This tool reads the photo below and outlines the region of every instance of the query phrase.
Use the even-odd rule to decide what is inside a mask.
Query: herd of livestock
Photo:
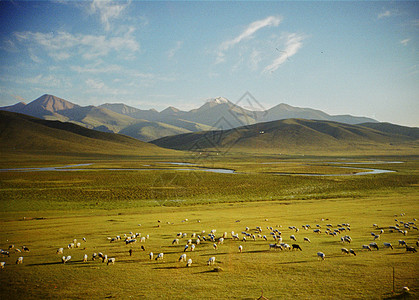
[[[205,259],[205,264],[211,266],[215,265],[217,249],[221,247],[226,243],[236,243],[236,251],[240,253],[246,252],[246,245],[254,241],[266,241],[265,251],[302,251],[306,249],[313,252],[313,256],[322,261],[327,259],[327,254],[319,249],[313,249],[311,239],[315,239],[322,235],[326,235],[336,239],[340,244],[340,252],[344,255],[356,256],[358,251],[376,251],[382,248],[397,249],[404,248],[408,254],[417,252],[415,245],[408,244],[405,240],[410,231],[417,231],[416,218],[411,221],[404,220],[405,214],[395,216],[394,225],[383,227],[372,223],[371,239],[361,244],[355,246],[351,236],[351,227],[349,223],[314,225],[307,224],[300,226],[290,226],[282,228],[282,226],[257,226],[253,228],[246,227],[239,233],[232,231],[218,234],[216,228],[207,232],[202,229],[199,233],[193,232],[188,233],[182,232],[173,233],[173,240],[167,241],[167,245],[163,245],[154,253],[152,249],[148,247],[147,242],[151,236],[131,232],[107,238],[110,243],[124,243],[126,247],[126,255],[132,256],[134,252],[140,251],[147,254],[147,259],[158,261],[164,260],[164,251],[160,251],[163,246],[174,248],[180,255],[177,261],[185,263],[186,268],[192,266],[193,262],[187,253],[192,252],[201,247],[211,248],[215,251]],[[80,242],[75,239],[67,245],[56,250],[57,258],[61,263],[78,262],[86,263],[97,260],[113,266],[119,257],[110,257],[104,252],[95,252],[90,254],[75,252],[71,249],[78,248],[85,251],[88,241],[84,236]],[[23,264],[24,258],[30,260],[30,250],[27,246],[15,247],[15,245],[8,245],[7,250],[0,248],[0,256],[10,258],[14,253],[17,257],[15,261],[16,264]],[[4,269],[9,262],[1,261],[0,268]],[[70,254],[64,255],[64,251],[72,254],[78,257],[74,260]],[[414,242],[419,247],[419,239]],[[188,222],[187,218],[181,222]],[[158,220],[158,227],[162,226]]]

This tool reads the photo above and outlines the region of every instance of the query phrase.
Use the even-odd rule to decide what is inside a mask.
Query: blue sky
[[[160,111],[170,105],[185,110],[199,107],[209,98],[223,96],[234,103],[249,91],[261,106],[267,109],[280,103],[323,110],[330,114],[347,114],[372,117],[380,121],[419,127],[419,2],[383,1],[372,2],[322,1],[251,2],[221,1],[216,2],[72,1],[0,1],[0,106],[10,105],[19,101],[30,102],[46,92],[83,106],[122,102],[140,109],[154,108]]]

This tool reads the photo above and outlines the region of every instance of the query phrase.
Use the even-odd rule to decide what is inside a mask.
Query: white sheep
[[[164,254],[163,253],[159,253],[156,258],[155,260],[157,261],[158,260],[163,260]]]
[[[296,241],[296,237],[293,235],[291,235],[290,238],[291,239],[295,241]]]
[[[108,256],[105,254],[102,259],[102,263],[109,261],[108,260]]]
[[[92,256],[92,260],[94,261],[96,259],[97,255],[97,253],[93,253]]]
[[[311,243],[310,239],[306,237],[304,237],[304,241]]]
[[[141,237],[140,240],[141,243],[144,243],[146,241],[146,237]]]
[[[79,248],[81,245],[81,243],[79,242],[75,244],[75,248]]]
[[[57,254],[63,254],[63,248],[59,248],[56,253]]]
[[[241,254],[243,250],[243,249],[242,245],[239,245],[238,249]]]
[[[4,268],[6,263],[4,262],[0,262],[0,268],[3,269]]]
[[[87,262],[88,258],[88,256],[86,253],[83,257],[83,262]]]
[[[215,263],[215,257],[210,257],[207,263],[209,265],[214,265]]]
[[[23,262],[23,257],[18,257],[17,261],[16,259],[16,264],[22,264]]]
[[[115,258],[109,258],[107,262],[107,265],[112,264],[116,263],[115,262]]]
[[[70,249],[74,248],[75,244],[74,246],[74,243],[70,243],[70,245],[69,243],[67,247]]]
[[[192,244],[190,248],[191,248],[191,251],[194,251],[195,248],[195,244]]]
[[[71,256],[66,256],[68,257],[63,257],[63,263],[65,263],[71,260]]]
[[[186,261],[186,254],[182,254],[179,259],[179,262],[184,261]]]
[[[223,244],[224,243],[224,239],[222,236],[220,239],[219,237],[218,244]]]
[[[172,245],[175,244],[179,244],[179,239],[175,238],[177,239],[175,239],[172,241]]]
[[[218,246],[215,242],[213,245],[213,247],[216,251],[218,247]]]
[[[341,248],[342,253],[349,254],[349,250],[345,248]]]
[[[185,245],[184,250],[185,253],[186,251],[189,247],[189,245]]]
[[[153,258],[153,252],[150,252],[149,255],[150,260],[154,259]]]
[[[321,258],[323,260],[325,260],[325,254],[322,252],[318,252],[317,255],[319,260]]]
[[[355,256],[356,256],[356,254],[354,250],[353,249],[349,249],[349,252]]]
[[[186,266],[186,267],[190,267],[192,264],[192,259],[188,259]]]
[[[199,245],[200,243],[200,239],[198,237],[196,240],[196,244]]]

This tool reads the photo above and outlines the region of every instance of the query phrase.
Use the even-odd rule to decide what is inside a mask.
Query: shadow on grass
[[[416,296],[411,295],[409,292],[403,292],[401,293],[396,294],[390,293],[386,294],[382,299],[386,300],[397,299],[417,299]]]

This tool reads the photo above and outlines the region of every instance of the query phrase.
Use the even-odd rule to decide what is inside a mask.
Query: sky
[[[239,104],[244,94],[252,96],[247,108],[268,109],[281,103],[321,110],[331,115],[345,114],[370,117],[382,122],[419,127],[419,1],[385,1],[280,1],[218,1],[214,2],[196,1],[181,2],[177,1],[133,1],[0,1],[0,106],[11,105],[21,101],[28,103],[45,94],[51,94],[82,106],[110,103],[123,103],[141,109],[155,108],[159,111],[171,106],[184,110],[198,108],[210,98],[223,97]]]

